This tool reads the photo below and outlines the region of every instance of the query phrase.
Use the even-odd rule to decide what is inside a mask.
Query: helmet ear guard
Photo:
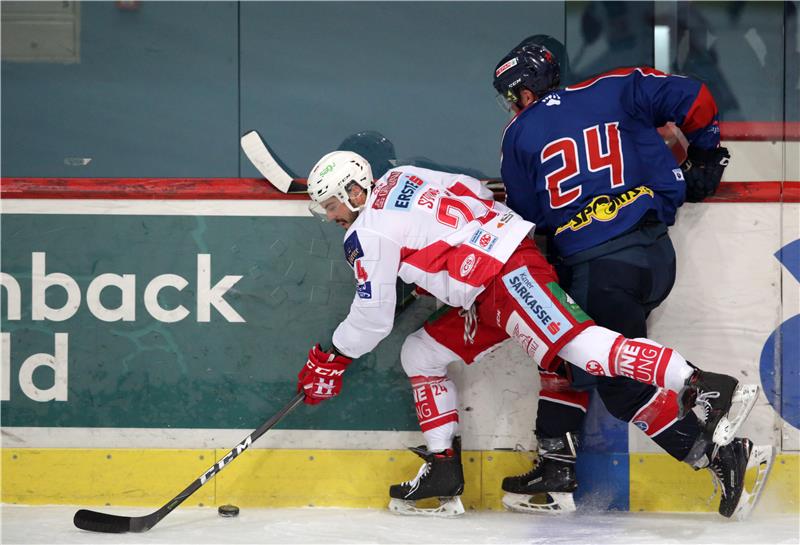
[[[348,188],[354,183],[361,187],[364,191],[368,200],[373,182],[370,164],[362,157],[354,152],[346,151],[334,151],[323,156],[312,169],[308,177],[308,192],[312,202],[311,207],[312,213],[326,215],[320,204],[334,196],[352,211],[357,212],[363,209],[364,205],[356,206],[351,203]]]

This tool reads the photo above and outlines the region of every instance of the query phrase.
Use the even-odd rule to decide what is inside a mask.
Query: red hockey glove
[[[343,374],[352,359],[345,356],[324,352],[318,343],[309,352],[308,360],[298,375],[298,392],[302,390],[305,394],[304,402],[313,405],[338,395],[342,388]]]

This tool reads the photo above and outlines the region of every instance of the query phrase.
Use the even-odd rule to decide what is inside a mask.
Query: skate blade
[[[459,496],[439,498],[439,505],[434,507],[418,507],[415,501],[392,498],[389,503],[388,508],[392,513],[407,516],[428,516],[448,518],[463,515],[465,511]]]
[[[770,445],[762,445],[758,446],[754,446],[750,454],[747,465],[747,469],[757,468],[756,471],[755,481],[751,489],[747,491],[746,481],[739,501],[731,518],[740,521],[745,520],[755,507],[762,493],[768,477],[771,470],[774,457],[774,448]]]
[[[720,446],[728,445],[734,438],[736,433],[743,422],[745,421],[756,402],[759,390],[759,386],[754,384],[738,384],[732,398],[732,404],[728,414],[722,417],[714,430],[712,438],[713,442]],[[731,418],[730,414],[734,409],[734,404],[741,404],[738,412],[735,417]]]
[[[526,494],[506,493],[502,499],[503,506],[510,511],[528,513],[562,514],[571,513],[576,511],[573,494],[567,493],[550,492],[531,495]]]

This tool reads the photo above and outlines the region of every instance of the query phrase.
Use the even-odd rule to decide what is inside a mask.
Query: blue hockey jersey
[[[671,120],[682,130],[691,144],[704,149],[717,148],[720,139],[716,104],[706,86],[700,82],[686,77],[669,75],[646,66],[610,71],[579,84],[550,92],[523,110],[510,122],[503,135],[501,169],[509,206],[537,226],[537,231],[551,235],[558,254],[564,257],[595,246],[630,230],[651,209],[667,226],[674,223],[676,211],[686,198],[682,171],[656,129]]]

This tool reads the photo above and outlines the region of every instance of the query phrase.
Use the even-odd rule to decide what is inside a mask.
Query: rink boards
[[[3,502],[160,505],[201,473],[288,400],[310,343],[327,338],[346,313],[353,291],[351,274],[340,254],[341,231],[308,218],[304,200],[280,200],[257,193],[239,200],[152,194],[147,198],[2,198],[2,271],[19,285],[18,316],[13,293],[2,289]],[[757,442],[775,444],[781,451],[764,498],[773,510],[798,510],[797,352],[800,270],[800,212],[795,185],[776,186],[775,179],[800,179],[776,146],[758,142],[758,174],[744,166],[725,174],[730,187],[713,202],[684,206],[671,233],[679,258],[678,281],[668,301],[652,315],[650,336],[672,346],[706,369],[736,374],[741,380],[760,382],[765,390],[743,431]],[[396,332],[347,374],[343,396],[318,408],[302,407],[193,497],[189,503],[279,506],[323,505],[379,507],[385,503],[388,484],[413,477],[419,460],[402,448],[421,443],[408,385],[397,358],[400,343],[433,309],[431,301],[420,301],[398,319]],[[474,366],[450,366],[461,395],[461,430],[465,445],[466,504],[474,508],[499,508],[499,483],[503,476],[526,468],[527,458],[511,449],[531,446],[539,379],[521,349],[506,344]],[[634,427],[618,426],[595,402],[579,467],[582,504],[602,508],[676,511],[715,510],[707,501],[712,489],[707,472],[695,473],[663,454]],[[784,352],[770,351],[782,333]]]
[[[3,502],[36,505],[61,504],[95,506],[160,506],[208,469],[212,463],[226,454],[228,449],[30,449],[3,448]],[[184,502],[187,507],[233,504],[243,507],[335,507],[382,508],[388,504],[388,485],[407,480],[419,469],[419,457],[405,450],[252,449]],[[707,472],[696,472],[663,454],[630,454],[630,511],[697,512],[715,512],[719,498],[712,500],[713,488]],[[502,451],[470,451],[463,452],[465,488],[462,500],[466,508],[472,510],[502,510],[500,485],[504,476],[529,470],[529,458],[521,453]],[[777,459],[760,507],[764,512],[796,513],[798,509],[797,486],[799,477],[797,454],[782,454]],[[578,508],[593,511],[609,509],[608,495],[590,478],[581,481],[581,487],[596,489],[583,495]]]

